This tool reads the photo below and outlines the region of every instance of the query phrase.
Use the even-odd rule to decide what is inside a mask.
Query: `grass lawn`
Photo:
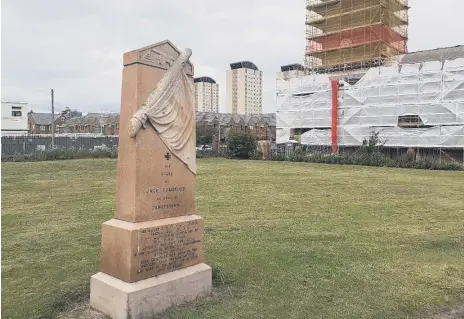
[[[165,318],[412,318],[431,313],[445,305],[453,305],[464,297],[464,173],[312,164],[211,159],[199,161],[196,195],[198,214],[205,218],[206,260],[225,280],[218,297],[207,302],[169,312]],[[31,163],[2,163],[2,318],[47,318],[55,316],[68,303],[88,299],[90,276],[99,271],[100,237],[101,223],[112,218],[115,189],[116,160],[97,159]]]

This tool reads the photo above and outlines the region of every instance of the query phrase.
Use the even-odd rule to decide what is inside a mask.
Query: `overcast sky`
[[[209,0],[140,0],[136,1],[108,0],[2,0],[1,77],[2,100],[14,100],[28,102],[34,111],[48,111],[50,107],[50,89],[55,88],[55,107],[59,110],[67,106],[86,112],[119,112],[122,62],[123,53],[166,39],[170,40],[181,49],[188,47],[193,50],[192,62],[195,66],[195,76],[211,76],[220,84],[220,111],[225,111],[225,73],[231,62],[246,60],[254,62],[263,73],[263,112],[274,112],[275,75],[283,64],[303,63],[305,44],[305,0],[237,0],[231,1]],[[410,0],[410,32],[409,50],[413,51],[464,44],[464,0]]]

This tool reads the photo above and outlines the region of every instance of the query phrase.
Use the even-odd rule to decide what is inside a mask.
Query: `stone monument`
[[[210,267],[204,263],[203,236],[204,226],[203,219],[195,214],[194,197],[194,187],[196,172],[194,88],[193,83],[193,66],[189,61],[191,50],[180,51],[168,40],[123,54],[124,60],[120,125],[116,201],[114,218],[104,223],[102,229],[101,271],[92,276],[90,302],[92,307],[105,313],[114,318],[147,318],[165,310],[171,306],[190,301],[210,293],[212,284],[212,272]]]

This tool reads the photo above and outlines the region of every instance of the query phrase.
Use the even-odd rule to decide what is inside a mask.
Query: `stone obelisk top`
[[[147,99],[152,96],[155,89],[161,80],[166,80],[165,75],[179,59],[181,53],[170,41],[166,40],[143,48],[125,53],[124,61],[119,138],[118,168],[115,218],[131,222],[140,222],[195,214],[194,193],[195,173],[176,154],[176,140],[169,145],[177,126],[173,124],[168,127],[174,132],[166,132],[166,138],[154,128],[160,130],[169,129],[163,125],[164,118],[154,127],[148,120],[146,126],[134,138],[129,135],[131,120],[138,110],[146,107]],[[194,99],[186,93],[177,92],[171,92],[172,97],[180,107],[176,110],[166,110],[172,113],[172,118],[192,117],[188,105]],[[174,76],[182,76],[193,84],[193,66],[188,59]],[[195,130],[187,132],[190,140],[195,140]],[[193,119],[195,110],[193,106]]]
[[[150,66],[164,70],[168,70],[175,60],[177,59],[181,52],[168,40],[166,40],[135,50],[128,52],[124,54],[123,63],[124,66],[128,66],[134,64],[138,64]],[[185,73],[190,76],[194,75],[193,65],[189,60],[184,69]]]

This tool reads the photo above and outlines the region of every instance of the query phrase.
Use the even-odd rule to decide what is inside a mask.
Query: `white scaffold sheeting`
[[[377,131],[388,140],[387,145],[393,146],[442,147],[462,147],[464,124],[464,57],[443,62],[434,61],[396,66],[373,68],[368,71],[363,78],[353,85],[343,82],[339,92],[338,122],[339,128],[339,146],[360,145],[363,139],[368,137],[367,131]],[[279,78],[277,82],[277,127],[289,130],[293,128],[307,128],[312,129],[301,136],[301,144],[318,145],[330,145],[330,136],[332,100],[331,84],[328,75],[324,74],[293,77],[288,79]],[[430,126],[427,128],[402,128],[398,126],[399,119],[409,116],[419,116],[422,126]]]
[[[331,85],[328,75],[317,75],[315,76],[307,76],[290,78],[289,80],[278,80],[276,84],[280,86],[277,90],[277,108],[276,119],[278,127],[285,128],[303,127],[326,128],[331,126],[331,107],[326,107],[331,105]]]
[[[428,147],[435,147],[460,148],[464,147],[464,126],[440,126],[431,128],[420,128],[408,129],[397,127],[349,127],[339,128],[338,135],[338,141],[339,145],[348,146],[357,146],[361,145],[364,139],[368,139],[373,132],[378,132],[380,141],[387,147],[413,147],[419,145],[423,145],[427,144]],[[331,129],[324,130],[314,129],[301,134],[301,144],[308,145],[321,145],[330,146],[331,142]]]
[[[277,144],[287,143],[287,142],[290,138],[291,133],[289,128],[279,128],[277,129],[276,130],[276,140]]]

